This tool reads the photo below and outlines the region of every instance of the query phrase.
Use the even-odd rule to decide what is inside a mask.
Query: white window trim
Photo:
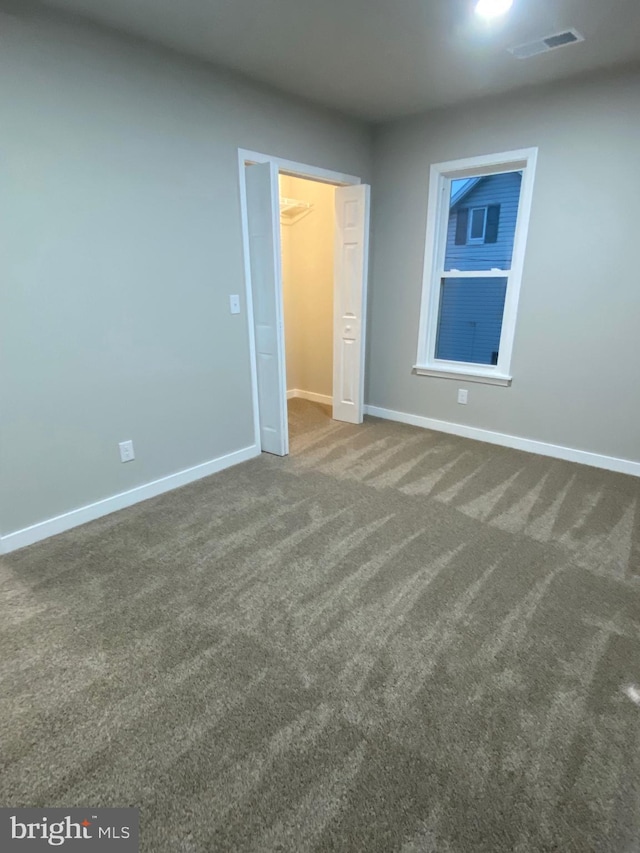
[[[517,312],[529,224],[538,149],[533,147],[507,152],[433,164],[430,171],[422,294],[421,299],[417,361],[413,371],[420,375],[457,379],[461,377],[473,381],[505,386],[511,384],[511,363]],[[480,273],[472,271],[471,276],[507,277],[507,286],[497,365],[483,365],[435,359],[435,350],[440,289],[440,281],[443,276],[449,211],[450,184],[451,180],[507,171],[523,171],[513,250],[511,269],[506,271],[496,269]],[[465,277],[464,273],[455,271],[455,277]],[[445,271],[449,276],[454,271]]]
[[[486,205],[482,205],[473,208],[469,208],[469,214],[467,226],[467,244],[470,245],[485,244],[488,206]],[[482,235],[474,239],[471,235],[473,222],[473,213],[477,210],[483,210],[483,222]]]

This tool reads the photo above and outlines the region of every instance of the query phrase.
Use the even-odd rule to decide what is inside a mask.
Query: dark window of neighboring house
[[[494,204],[489,206],[474,208],[459,208],[455,215],[456,222],[455,235],[455,245],[494,243],[498,242],[498,233],[500,218],[500,204]]]
[[[485,233],[487,213],[487,207],[479,207],[470,209],[470,214],[468,218],[469,223],[468,238],[469,243],[485,243]]]

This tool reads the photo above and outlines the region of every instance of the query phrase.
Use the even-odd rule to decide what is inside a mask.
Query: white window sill
[[[494,371],[474,370],[467,368],[444,367],[415,365],[413,369],[416,374],[421,375],[449,379],[464,379],[468,381],[493,385],[504,386],[510,386],[512,381],[512,377],[504,374],[499,374]]]

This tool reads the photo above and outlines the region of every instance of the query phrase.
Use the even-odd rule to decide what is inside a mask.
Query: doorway
[[[256,443],[262,450],[279,455],[288,454],[287,391],[292,396],[314,395],[331,404],[333,418],[355,424],[363,421],[364,360],[369,231],[369,187],[354,177],[268,156],[239,150],[240,188],[248,313],[249,317]],[[327,288],[327,256],[320,262],[320,246],[314,263],[310,259],[311,249],[292,245],[299,242],[292,230],[321,207],[324,212],[333,195],[333,222],[323,222],[323,227],[333,231],[333,276]],[[314,298],[287,299],[290,322],[285,332],[285,292],[308,288],[313,275],[320,267],[324,271],[316,280],[325,279],[322,311],[313,308]],[[306,323],[313,318],[314,309],[323,320],[311,335]],[[303,337],[295,327],[304,325],[311,340],[305,341],[304,353],[300,345]],[[300,192],[309,180],[315,184],[314,191]],[[327,358],[328,331],[332,340]],[[298,388],[297,384],[316,386]]]
[[[335,187],[327,183],[280,173],[279,177],[283,310],[285,346],[286,384],[288,407],[288,427],[292,430],[292,412],[309,408],[294,401],[307,401],[333,409],[334,243],[335,221]]]

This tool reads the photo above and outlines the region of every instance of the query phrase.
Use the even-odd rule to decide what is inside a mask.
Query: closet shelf
[[[281,224],[291,225],[298,221],[311,212],[314,204],[298,200],[284,197],[280,197],[280,218]]]

